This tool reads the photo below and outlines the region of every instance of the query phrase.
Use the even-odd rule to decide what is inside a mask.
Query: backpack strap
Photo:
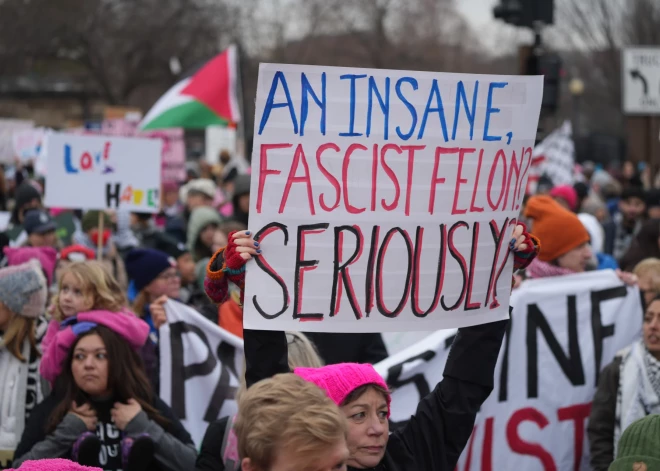
[[[241,462],[238,453],[238,444],[234,426],[236,417],[235,415],[228,418],[221,449],[221,455],[225,466],[225,470],[232,471],[240,471]]]

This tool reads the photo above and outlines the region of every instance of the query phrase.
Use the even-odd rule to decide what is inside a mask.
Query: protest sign
[[[234,398],[239,384],[243,366],[243,341],[205,318],[195,310],[181,303],[170,300],[165,305],[168,322],[160,328],[160,398],[169,405],[191,435],[196,445],[200,445],[209,423],[219,418],[234,415],[237,411],[237,405]]]
[[[14,151],[13,138],[13,134],[18,131],[30,129],[34,127],[34,122],[29,120],[7,119],[0,118],[0,162],[8,163],[12,163],[17,156]]]
[[[611,270],[524,282],[511,296],[512,320],[495,368],[495,386],[477,418],[474,431],[457,468],[461,471],[523,470],[527,471],[588,469],[588,442],[586,438],[586,424],[600,371],[612,361],[616,353],[640,337],[642,320],[640,295],[637,288],[626,288]],[[442,331],[434,334],[418,344],[376,365],[378,371],[393,389],[392,420],[398,422],[408,420],[414,412],[420,399],[433,390],[441,378],[455,331]]]
[[[20,130],[14,132],[12,137],[14,152],[15,156],[25,161],[38,158],[45,139],[46,132],[46,128],[34,128],[32,129]]]
[[[162,183],[184,181],[186,176],[185,167],[185,151],[184,130],[180,128],[164,129],[155,131],[141,132],[138,130],[139,121],[124,119],[106,119],[101,124],[100,133],[104,135],[114,136],[135,137],[139,137],[155,139],[160,139],[162,143],[161,153],[162,157],[161,163]]]
[[[572,137],[572,127],[570,121],[565,121],[563,125],[552,132],[534,149],[532,160],[530,167],[528,184],[527,189],[527,194],[535,194],[538,182],[541,176],[547,175],[555,186],[564,185],[572,185],[575,181],[574,173],[575,159],[575,152],[574,143]]]
[[[46,143],[47,166],[49,180],[57,183],[46,185],[45,205],[49,207],[105,210],[119,208],[142,212],[158,212],[160,205],[160,142],[148,139],[122,138],[95,136],[84,136],[53,133],[48,136]]]
[[[251,329],[366,332],[429,330],[475,324],[506,318],[512,268],[508,245],[519,213],[532,154],[542,97],[542,77],[472,75],[261,64],[257,91],[249,223],[264,252],[247,271],[244,326]]]

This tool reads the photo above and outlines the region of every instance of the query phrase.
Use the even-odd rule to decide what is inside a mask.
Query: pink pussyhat
[[[102,471],[100,468],[83,466],[77,463],[63,459],[44,459],[40,460],[34,460],[26,461],[17,469],[20,471]]]
[[[343,403],[350,393],[362,386],[370,384],[376,385],[387,391],[389,390],[388,386],[371,364],[349,363],[342,363],[316,368],[295,368],[294,373],[303,379],[313,383],[325,391],[329,398],[339,406]],[[387,393],[388,419],[390,415],[390,408],[391,398]]]

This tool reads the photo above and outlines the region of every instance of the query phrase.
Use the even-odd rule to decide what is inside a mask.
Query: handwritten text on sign
[[[161,143],[157,140],[62,134],[50,134],[47,140],[47,151],[49,178],[50,183],[46,189],[46,205],[52,207],[91,209],[116,209],[120,207],[143,212],[158,212],[160,204],[160,175]]]
[[[511,271],[507,249],[521,204],[535,139],[542,94],[540,77],[490,76],[261,64],[258,84],[251,192],[250,225],[264,252],[248,272],[245,320],[246,328],[334,331],[421,330],[477,324],[507,317]]]

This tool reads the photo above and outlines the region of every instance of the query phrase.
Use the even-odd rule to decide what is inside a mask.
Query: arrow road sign
[[[622,54],[622,85],[623,109],[626,114],[641,115],[660,115],[660,48],[644,47],[632,47],[624,50]]]
[[[630,71],[630,74],[632,78],[637,79],[641,81],[643,86],[643,91],[644,95],[648,95],[648,83],[645,77],[641,74],[639,70],[635,69]]]

